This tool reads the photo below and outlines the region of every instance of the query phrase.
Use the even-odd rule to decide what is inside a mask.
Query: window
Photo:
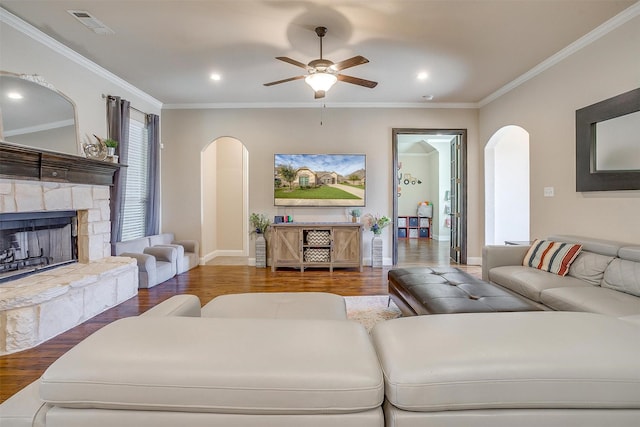
[[[149,160],[150,150],[148,132],[145,115],[136,110],[130,109],[129,144],[127,167],[122,233],[122,241],[125,241],[145,236],[149,198]]]

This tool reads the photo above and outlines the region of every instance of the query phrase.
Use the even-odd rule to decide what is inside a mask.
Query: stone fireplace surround
[[[138,275],[136,261],[130,258],[110,256],[110,229],[109,186],[36,181],[16,179],[0,179],[0,213],[63,210],[78,210],[78,262],[0,284],[0,355],[12,353],[30,348],[59,334],[136,295],[138,291]]]

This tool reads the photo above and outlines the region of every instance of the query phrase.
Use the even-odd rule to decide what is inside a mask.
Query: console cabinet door
[[[361,238],[360,227],[334,227],[333,232],[333,253],[332,260],[335,266],[339,266],[339,264],[347,264],[351,266],[359,266],[361,262]]]
[[[272,261],[274,267],[281,266],[300,266],[302,261],[301,238],[301,232],[300,228],[277,227],[275,229],[273,246]]]

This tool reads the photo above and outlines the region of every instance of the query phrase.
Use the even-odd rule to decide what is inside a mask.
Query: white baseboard
[[[241,250],[217,250],[207,254],[200,258],[200,265],[204,265],[208,262],[218,257],[225,256],[234,256],[241,257],[247,255]],[[255,257],[253,260],[255,266]],[[248,260],[251,261],[251,258]]]
[[[482,257],[467,257],[467,265],[472,265],[481,266],[482,264]]]
[[[387,257],[383,257],[383,266],[391,266],[393,265],[392,258]],[[367,266],[371,267],[372,265],[372,260],[369,256],[369,258],[363,258],[363,266]]]

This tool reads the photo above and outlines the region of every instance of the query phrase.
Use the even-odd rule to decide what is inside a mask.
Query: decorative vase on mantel
[[[261,268],[267,268],[266,257],[266,240],[263,233],[256,233],[255,252],[256,267]]]
[[[383,241],[380,233],[374,233],[371,244],[372,252],[372,257],[371,255],[372,263],[372,267],[377,268],[381,268],[383,265],[383,258],[382,254],[383,250]]]

